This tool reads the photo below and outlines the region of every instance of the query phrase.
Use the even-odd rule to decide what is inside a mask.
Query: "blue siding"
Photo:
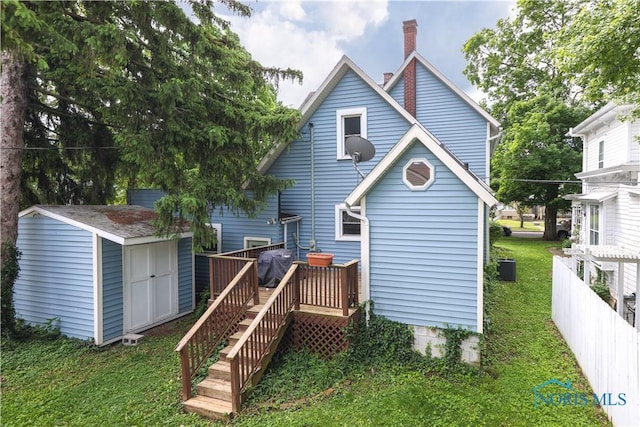
[[[127,191],[127,203],[130,205],[137,205],[152,209],[156,208],[155,207],[155,202],[166,194],[163,191],[155,189],[131,189]]]
[[[102,245],[102,272],[103,312],[103,341],[107,341],[121,337],[124,329],[123,320],[123,253],[121,245],[105,239],[101,239]]]
[[[92,233],[43,216],[19,218],[19,236],[17,245],[22,254],[20,261],[21,270],[14,289],[14,297],[17,316],[30,323],[44,325],[48,319],[58,318],[61,332],[65,335],[82,339],[94,339],[93,274],[93,256]]]
[[[354,169],[350,160],[336,160],[336,109],[367,107],[368,139],[376,146],[376,155],[373,160],[360,164],[360,168],[366,175],[409,128],[409,123],[371,88],[354,73],[349,71],[341,80],[309,120],[314,126],[316,193],[315,237],[319,248],[324,252],[330,252],[336,255],[335,262],[343,262],[360,257],[360,242],[335,241],[335,205],[342,203],[346,197],[361,180]],[[304,124],[301,139],[292,143],[279,157],[268,172],[281,178],[294,179],[296,183],[294,187],[284,191],[281,197],[282,211],[303,216],[300,225],[300,244],[306,247],[311,239],[311,198],[310,135],[308,123]],[[291,234],[295,229],[295,224],[289,227]],[[304,258],[306,251],[302,250],[300,255]]]
[[[244,237],[256,237],[271,238],[273,244],[282,241],[282,228],[279,224],[267,225],[269,219],[278,217],[278,210],[277,195],[273,195],[268,198],[267,206],[253,218],[249,218],[243,213],[237,214],[224,207],[217,209],[212,216],[211,223],[222,223],[222,252],[228,252],[243,249],[244,241]]]
[[[487,143],[487,120],[418,61],[417,65],[416,112],[418,121],[453,152],[462,162],[469,163],[469,168],[484,181],[489,177],[486,169]],[[404,82],[403,77],[390,89],[389,93],[400,105],[404,106]]]
[[[477,111],[422,65],[418,62],[417,71],[417,79],[418,83],[416,93],[417,119],[432,133],[441,141],[462,161],[468,163],[471,170],[484,180],[488,179],[486,168],[487,144],[487,121]]]
[[[194,309],[193,294],[194,290],[193,281],[193,263],[192,240],[191,238],[184,238],[179,240],[178,245],[178,309],[179,313],[184,313],[192,311]]]
[[[396,163],[366,197],[366,215],[370,220],[370,270],[371,297],[374,302],[377,313],[394,320],[413,325],[442,327],[446,325],[466,327],[476,331],[477,319],[477,227],[478,219],[477,196],[421,144],[415,143]],[[435,181],[424,191],[410,191],[402,180],[402,169],[412,157],[425,157],[436,169]]]

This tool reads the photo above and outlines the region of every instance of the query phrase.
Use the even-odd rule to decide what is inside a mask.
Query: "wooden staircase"
[[[218,296],[178,344],[175,351],[180,354],[183,405],[185,410],[212,419],[225,419],[238,412],[249,391],[258,383],[281,342],[294,316],[294,311],[300,311],[302,302],[307,310],[311,308],[322,309],[322,316],[337,316],[347,320],[358,303],[358,271],[357,260],[341,265],[333,265],[325,269],[311,268],[305,263],[295,262],[276,288],[268,291],[261,297],[258,285],[257,258],[243,258],[249,254],[211,255],[210,264],[211,292]],[[312,324],[315,336],[330,337],[328,341],[332,342],[337,326],[323,318],[319,324]],[[207,368],[207,377],[196,385],[194,394],[193,380],[206,366],[207,361],[223,343],[227,346],[220,351],[218,361]],[[341,319],[339,328],[346,326]],[[229,283],[225,288],[219,283]],[[338,312],[330,315],[324,311]],[[266,251],[271,247],[258,248]],[[300,325],[307,324],[301,320]]]
[[[232,405],[233,399],[231,379],[231,365],[227,357],[229,353],[242,337],[264,305],[253,305],[246,313],[247,318],[239,323],[238,331],[229,337],[228,344],[219,354],[219,360],[208,368],[208,377],[196,385],[197,395],[182,403],[186,412],[192,412],[211,419],[227,419],[233,411]],[[275,353],[286,331],[287,323],[282,326],[277,338],[272,344],[269,353],[263,356],[260,365],[252,375],[250,381],[253,386],[260,380],[268,364]]]

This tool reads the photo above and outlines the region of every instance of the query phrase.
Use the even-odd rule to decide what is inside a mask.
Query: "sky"
[[[463,74],[467,62],[461,50],[466,40],[483,28],[493,28],[499,19],[513,16],[515,5],[513,1],[452,1],[348,0],[246,0],[247,4],[254,10],[252,16],[248,18],[217,12],[231,22],[231,29],[239,35],[241,43],[253,58],[265,66],[302,70],[304,77],[302,85],[288,81],[280,83],[278,97],[285,105],[298,108],[309,93],[316,90],[343,55],[347,56],[375,81],[382,84],[383,73],[397,71],[403,61],[403,40],[402,21],[416,19],[418,26],[417,51],[457,86],[478,102],[484,95],[471,85]]]

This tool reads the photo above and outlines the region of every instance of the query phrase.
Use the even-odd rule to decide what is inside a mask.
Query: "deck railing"
[[[313,267],[305,262],[299,262],[300,304],[342,309],[344,317],[348,315],[348,309],[358,306],[358,287],[359,283],[358,272],[358,266],[359,260],[353,260],[345,264],[332,264],[327,267]]]
[[[258,305],[258,288],[257,263],[255,259],[244,259],[244,265],[219,296],[187,333],[178,344],[175,351],[180,353],[183,396],[186,401],[192,396],[192,379],[220,344],[235,332],[238,324],[243,318],[250,302]]]
[[[208,255],[209,259],[209,268],[210,294],[212,299],[219,295],[227,285],[238,273],[248,259],[257,259],[261,253],[269,250],[280,249],[284,247],[284,243],[276,243],[276,244],[246,249],[219,254]]]
[[[281,339],[282,328],[290,321],[292,310],[299,308],[297,279],[299,265],[294,264],[289,270],[240,339],[227,355],[227,359],[230,363],[231,372],[232,412],[237,412],[240,408],[242,394],[251,382],[253,376],[259,368],[264,369],[263,362],[268,363],[268,358],[272,356],[275,349],[271,347]]]

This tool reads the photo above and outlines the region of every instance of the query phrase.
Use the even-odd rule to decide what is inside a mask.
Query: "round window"
[[[434,170],[431,164],[425,159],[412,159],[407,163],[403,169],[403,180],[408,187],[412,190],[425,190],[433,180]]]

